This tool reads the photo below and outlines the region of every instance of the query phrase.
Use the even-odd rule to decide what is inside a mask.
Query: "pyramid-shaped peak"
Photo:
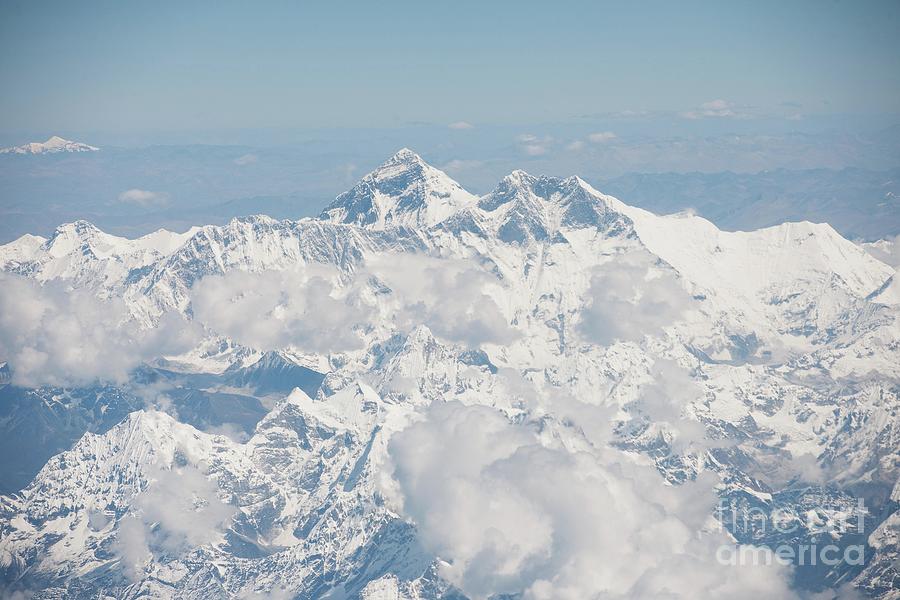
[[[518,168],[503,178],[495,189],[489,196],[505,196],[508,200],[510,195],[523,194],[533,195],[550,201],[551,197],[560,194],[568,194],[579,189],[597,196],[602,195],[579,177],[575,175],[563,178],[552,176],[534,176]]]
[[[497,188],[515,188],[530,187],[537,178],[534,176],[521,169],[517,169],[502,178],[498,184]]]
[[[102,233],[100,229],[88,221],[84,220],[77,220],[72,222],[59,225],[56,229],[53,237],[64,235],[74,235],[82,237],[96,235]]]
[[[618,201],[602,194],[578,177],[533,176],[521,170],[515,170],[501,180],[494,190],[480,199],[477,206],[487,220],[492,220],[498,236],[503,241],[520,243],[532,240],[552,240],[560,226],[575,228],[594,227],[615,235],[628,231],[628,220],[621,212]]]
[[[408,147],[404,147],[399,150],[390,158],[388,162],[408,162],[412,161],[419,162],[424,162],[420,156]]]
[[[423,177],[426,171],[435,176],[450,179],[446,174],[425,162],[419,155],[410,149],[404,147],[397,152],[366,176],[363,180],[370,179],[379,180],[401,176],[406,177]]]
[[[466,206],[474,204],[476,197],[465,190],[444,172],[424,162],[420,156],[408,148],[403,148],[357,183],[351,190],[342,194],[320,214],[320,219],[357,225],[373,229],[382,229],[398,226],[417,228],[427,228],[439,222]]]
[[[545,176],[534,176],[522,170],[516,169],[502,179],[494,190],[480,200],[479,207],[485,210],[492,211],[503,205],[514,201],[525,202],[533,202],[538,199],[549,200],[554,195],[571,186],[567,185],[568,180]]]

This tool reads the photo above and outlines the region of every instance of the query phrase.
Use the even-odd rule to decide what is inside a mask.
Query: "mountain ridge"
[[[420,227],[432,225],[442,220],[460,208],[474,201],[475,197],[466,191],[445,173],[424,162],[420,156],[407,148],[402,148],[384,163],[367,175],[352,189],[337,197],[334,202],[324,209],[319,218],[335,222],[354,224],[373,229],[382,229],[392,226]]]
[[[27,238],[0,248],[0,268],[9,273],[122,299],[141,326],[151,331],[166,312],[199,320],[198,288],[213,280],[214,315],[229,313],[224,323],[205,321],[195,349],[139,367],[151,384],[143,410],[100,435],[89,434],[49,461],[26,489],[0,499],[0,571],[14,589],[46,588],[46,596],[91,597],[98,592],[217,598],[284,591],[296,597],[425,598],[485,596],[469,575],[477,561],[444,529],[416,511],[417,503],[438,504],[450,520],[465,503],[415,495],[418,476],[426,489],[459,479],[483,508],[465,517],[469,528],[487,520],[499,543],[516,532],[490,510],[490,491],[511,489],[537,508],[559,495],[543,491],[541,480],[590,486],[586,472],[606,478],[593,500],[637,486],[653,496],[680,492],[713,476],[719,483],[708,494],[730,502],[751,499],[764,511],[786,510],[799,524],[799,541],[814,539],[811,505],[827,519],[852,510],[857,497],[865,497],[885,520],[897,513],[891,495],[896,486],[900,365],[896,302],[875,292],[891,282],[895,271],[825,225],[792,223],[752,232],[723,232],[701,217],[685,214],[660,217],[604,195],[577,177],[539,177],[515,170],[482,198],[468,197],[443,215],[446,198],[431,195],[424,161],[409,150],[321,218],[294,221],[255,216],[132,244],[108,238],[83,222],[60,228],[57,241]],[[205,425],[171,398],[202,394],[212,402],[217,392],[258,398],[268,411],[243,435]],[[846,567],[813,575],[819,589],[847,581],[875,595],[888,593],[896,549],[883,526],[872,539],[869,568]],[[562,545],[556,553],[541,545],[527,557],[561,577],[573,572],[541,557],[566,556],[564,529],[555,529]],[[191,506],[186,522],[153,512],[167,495]],[[653,505],[627,537],[657,526],[654,515],[680,504],[671,498]],[[647,545],[638,569],[672,568]],[[539,471],[524,488],[503,473],[525,467]],[[627,524],[641,495],[611,505]],[[182,499],[168,483],[176,476],[190,482],[194,495]],[[675,511],[667,522],[684,532],[697,516]],[[291,336],[241,338],[246,322],[253,333],[290,331]],[[494,451],[502,456],[472,476],[469,460],[487,460]],[[604,591],[633,598],[637,580]],[[551,506],[533,521],[560,528]],[[457,458],[427,463],[448,444]],[[361,201],[391,189],[394,195],[382,203]],[[501,584],[496,593],[521,592],[527,585]],[[685,597],[716,597],[705,588],[691,588]],[[692,554],[705,568],[698,582],[719,572]],[[334,331],[348,332],[355,343],[343,346]],[[585,522],[599,544],[605,533]],[[257,294],[262,304],[238,305]],[[843,545],[858,538],[837,535]]]
[[[69,153],[96,152],[101,149],[81,142],[76,142],[54,135],[49,138],[44,142],[32,142],[18,146],[4,148],[0,149],[0,154],[31,155],[41,155],[46,154]]]

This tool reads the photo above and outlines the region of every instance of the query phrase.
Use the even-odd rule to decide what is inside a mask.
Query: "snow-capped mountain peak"
[[[192,228],[182,234],[162,229],[138,238],[130,239],[105,233],[88,221],[79,220],[58,226],[55,232],[47,239],[36,236],[27,235],[3,247],[4,251],[0,253],[0,269],[29,275],[41,281],[63,278],[91,287],[112,281],[120,281],[130,270],[151,264],[174,251],[188,240],[197,232],[199,228]]]
[[[460,557],[424,544],[436,531],[415,507],[440,500],[440,494],[419,492],[415,479],[441,484],[448,461],[418,459],[453,443],[466,452],[476,438],[508,444],[537,467],[550,458],[579,487],[586,471],[609,474],[613,447],[650,459],[670,483],[681,483],[710,470],[721,475],[723,498],[740,497],[804,515],[815,500],[844,512],[855,497],[840,487],[860,481],[881,490],[896,483],[898,339],[894,270],[824,224],[791,223],[749,232],[724,232],[705,219],[687,214],[659,216],[601,193],[577,176],[558,178],[512,171],[489,194],[477,199],[409,149],[402,149],[341,197],[319,217],[291,221],[253,215],[179,234],[161,231],[133,240],[107,234],[83,220],[60,226],[49,239],[27,235],[0,248],[0,270],[74,290],[122,300],[140,324],[152,328],[173,310],[202,328],[204,338],[185,354],[140,355],[133,388],[21,389],[15,378],[25,352],[9,352],[10,367],[0,367],[0,403],[13,408],[0,419],[8,449],[66,419],[66,443],[39,441],[48,461],[0,499],[0,572],[19,589],[77,590],[65,597],[123,596],[139,588],[154,597],[242,598],[284,584],[292,597],[449,598],[443,561]],[[868,571],[831,571],[822,585],[844,578],[860,588],[883,592],[897,554],[892,520],[874,534]],[[73,312],[49,305],[27,348],[56,350],[44,341]],[[652,471],[623,487],[663,484]],[[787,490],[780,471],[795,477],[798,466],[809,472]],[[494,489],[496,481],[478,476],[469,488]],[[797,491],[833,473],[836,483]],[[66,354],[97,354],[67,341]],[[337,338],[341,329],[353,330],[352,344]],[[504,454],[480,473],[509,462]]]
[[[394,154],[386,163],[397,162],[416,162],[421,164],[425,164],[421,157],[408,147],[403,147]]]
[[[397,226],[416,227],[425,227],[436,224],[466,206],[474,204],[476,197],[465,190],[445,173],[429,165],[418,155],[408,148],[403,148],[384,163],[367,175],[352,189],[337,197],[335,201],[324,210],[320,218],[329,221],[359,225],[371,229],[384,229]]]
[[[493,191],[480,198],[476,206],[464,211],[454,219],[459,223],[473,222],[481,223],[480,228],[494,231],[498,238],[507,242],[526,242],[530,240],[551,240],[562,227],[595,227],[613,236],[630,231],[630,222],[612,198],[598,192],[581,179],[575,176],[564,178],[545,176],[533,176],[522,170],[515,170],[501,180]],[[453,228],[453,223],[447,223]]]
[[[44,142],[33,142],[18,146],[0,149],[0,154],[25,154],[34,155],[41,154],[91,152],[99,151],[98,147],[65,139],[54,135]]]

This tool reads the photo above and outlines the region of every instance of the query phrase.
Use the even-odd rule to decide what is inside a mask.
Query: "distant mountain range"
[[[104,148],[102,152],[86,151],[95,147],[52,138],[49,142],[7,149],[0,162],[0,243],[8,242],[27,232],[48,236],[60,222],[87,219],[106,231],[133,238],[161,228],[179,231],[203,224],[226,224],[231,218],[259,214],[292,219],[319,214],[339,190],[352,184],[349,174],[356,168],[357,158],[302,147],[259,149],[231,146],[166,146],[143,148]],[[595,161],[585,160],[583,174],[592,185],[661,215],[690,209],[726,230],[750,230],[796,220],[829,223],[849,239],[875,240],[900,234],[900,171],[857,169],[794,169],[754,172],[633,173],[611,178],[598,176],[606,167],[600,155]],[[30,160],[13,153],[33,151],[44,157]],[[444,211],[455,202],[452,198],[428,210]],[[491,161],[476,162],[481,170],[498,168]],[[560,167],[549,164],[538,167],[549,173]],[[474,168],[466,167],[459,172],[468,177]],[[478,171],[477,182],[487,178]]]
[[[875,240],[900,234],[900,170],[877,172],[858,169],[815,169],[811,170],[778,170],[755,173],[675,173],[631,174],[598,182],[607,193],[628,199],[631,203],[661,214],[666,214],[690,209],[727,230],[751,230],[797,220],[829,223],[846,237],[853,239]]]
[[[51,136],[46,142],[33,142],[18,146],[0,149],[0,154],[9,154],[32,155],[64,153],[95,152],[100,150],[99,148],[82,143],[64,139],[58,136]]]
[[[694,213],[660,216],[601,192],[577,176],[558,178],[513,171],[485,195],[474,195],[410,150],[403,149],[313,217],[287,221],[259,215],[175,233],[160,231],[133,240],[114,236],[83,220],[59,226],[49,237],[28,235],[0,247],[2,282],[36,298],[23,307],[9,296],[0,342],[10,371],[1,390],[0,590],[42,598],[323,598],[394,599],[570,597],[649,598],[794,598],[829,590],[899,599],[900,445],[900,281],[888,242],[864,249],[827,224],[802,221],[733,233]],[[865,549],[865,561],[731,569],[715,559],[722,543],[772,547],[821,543],[827,538],[839,554],[854,545]],[[90,359],[112,343],[118,330],[133,332],[109,359],[131,367],[125,381],[99,381],[109,366]],[[187,349],[148,355],[159,333],[196,335]],[[718,501],[732,513],[764,519],[748,529],[713,512]],[[850,516],[858,529],[837,526]]]

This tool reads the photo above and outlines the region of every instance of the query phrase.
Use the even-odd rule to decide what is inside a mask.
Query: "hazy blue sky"
[[[642,111],[684,119],[792,118],[850,113],[892,121],[900,109],[900,2],[511,2],[90,2],[0,1],[0,133],[61,131],[134,132],[271,128],[355,127],[389,128],[423,122],[439,125],[462,121],[481,126],[570,120],[609,112]]]

